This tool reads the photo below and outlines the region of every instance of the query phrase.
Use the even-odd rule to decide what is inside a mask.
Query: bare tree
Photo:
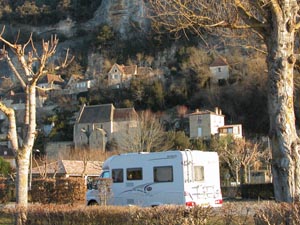
[[[233,177],[236,182],[246,183],[250,180],[248,176],[251,167],[255,168],[256,164],[260,163],[261,158],[264,152],[259,151],[259,145],[243,138],[244,139],[235,139],[231,136],[226,137],[221,137],[212,148],[219,152],[220,160],[225,163]]]
[[[25,44],[19,44],[18,39],[13,43],[5,39],[3,35],[5,28],[4,26],[0,34],[0,41],[4,43],[3,47],[0,52],[0,59],[5,60],[25,91],[26,97],[24,124],[24,129],[22,134],[18,134],[17,131],[15,112],[13,108],[8,107],[0,101],[0,109],[8,118],[9,122],[8,137],[15,155],[17,171],[16,195],[17,207],[23,210],[17,215],[16,224],[25,224],[26,218],[26,212],[28,201],[28,177],[30,158],[36,134],[36,94],[37,82],[45,73],[48,60],[50,58],[55,54],[58,43],[56,36],[53,36],[50,41],[42,41],[42,45],[39,51],[35,46],[31,35]],[[9,53],[4,46],[9,46],[18,61],[19,62],[14,64],[9,55]],[[60,67],[65,67],[68,63],[68,53],[66,59]],[[37,66],[36,70],[33,69],[33,65]],[[21,139],[20,143],[17,141]]]
[[[298,200],[300,196],[300,142],[296,130],[293,95],[294,81],[294,68],[297,57],[295,53],[295,41],[297,32],[300,27],[299,12],[300,0],[205,0],[150,0],[154,25],[162,26],[169,31],[179,34],[184,33],[188,30],[197,33],[201,38],[203,29],[210,30],[218,27],[221,32],[228,30],[238,30],[239,34],[243,35],[242,31],[252,32],[265,44],[267,57],[266,58],[268,70],[268,108],[270,123],[269,136],[271,141],[272,151],[272,172],[276,201],[292,202]],[[258,39],[252,39],[253,43]],[[263,51],[261,45],[259,50]]]
[[[119,139],[119,145],[122,146],[122,149],[129,152],[148,152],[164,150],[171,146],[166,146],[166,140],[167,136],[163,129],[163,127],[160,123],[157,117],[151,111],[147,110],[141,112],[138,116],[136,120],[136,126],[128,130],[128,132],[122,132]]]

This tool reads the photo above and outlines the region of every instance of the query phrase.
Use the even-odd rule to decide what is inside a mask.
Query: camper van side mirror
[[[88,177],[87,180],[87,189],[90,190],[92,189],[93,181],[94,180],[90,177]]]
[[[99,183],[98,179],[93,179],[91,178],[87,180],[87,189],[89,190],[96,189],[97,191],[98,187],[98,181]]]

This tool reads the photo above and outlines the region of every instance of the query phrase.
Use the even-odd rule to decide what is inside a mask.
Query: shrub
[[[195,207],[190,209],[180,206],[160,206],[152,208],[145,208],[130,206],[89,206],[49,204],[45,205],[29,205],[27,217],[28,218],[27,225],[67,225],[72,224],[81,225],[95,225],[99,224],[104,225],[167,225],[223,225],[279,225],[284,224],[293,225],[300,224],[300,203],[294,204],[267,202],[246,202],[240,201],[231,203],[225,202],[221,208],[209,208]],[[11,219],[13,221],[14,215],[17,209],[13,207],[0,208],[0,221]]]
[[[277,225],[295,225],[300,224],[300,204],[299,202],[297,203],[290,204],[286,203],[273,203],[263,204],[261,208],[257,211],[254,217],[255,219],[255,224],[258,225],[270,225],[268,224]]]
[[[15,184],[13,180],[6,178],[1,178],[0,176],[0,203],[8,203],[6,202],[12,201],[15,196],[14,195]]]
[[[45,204],[50,203],[66,204],[83,203],[85,202],[85,198],[86,188],[85,182],[83,178],[58,178],[54,179],[34,179],[32,182],[32,186],[31,197],[33,202],[37,202]]]
[[[213,214],[211,208],[204,208],[198,207],[188,210],[182,206],[162,206],[151,208],[130,207],[102,206],[92,206],[88,207],[78,206],[72,206],[48,204],[49,205],[33,205],[28,208],[27,221],[26,225],[35,225],[39,224],[48,225],[67,225],[72,224],[81,225],[121,225],[170,225],[168,224],[177,225],[189,225],[198,224],[196,225],[206,224],[207,219]],[[0,209],[0,215],[4,215],[13,218],[16,208],[5,209],[7,210]]]

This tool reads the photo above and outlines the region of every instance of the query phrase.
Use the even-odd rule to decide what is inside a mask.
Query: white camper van
[[[103,171],[99,178],[112,178],[111,193],[108,204],[117,205],[157,206],[164,204],[172,204],[185,205],[189,207],[197,205],[217,207],[222,205],[222,198],[220,186],[219,165],[219,160],[216,152],[205,152],[197,150],[186,150],[182,151],[170,151],[150,153],[132,153],[116,155],[111,157],[104,162],[103,167]],[[87,193],[87,206],[96,203],[100,204],[99,194],[98,190],[89,189]],[[102,187],[99,187],[100,192]]]

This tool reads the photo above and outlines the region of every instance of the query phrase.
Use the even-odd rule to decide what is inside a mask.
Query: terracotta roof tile
[[[48,174],[54,174],[63,175],[80,176],[82,175],[84,167],[84,161],[68,160],[60,160],[46,165],[46,170]],[[96,176],[99,175],[102,169],[102,166],[103,162],[99,161],[87,161],[86,169],[84,174]],[[32,169],[32,173],[35,174],[39,174],[45,170],[43,166],[39,166],[41,167],[36,167]]]
[[[137,115],[134,109],[135,108],[119,108],[114,110],[114,116],[113,114],[114,121],[121,121],[128,120],[132,118],[136,118]]]
[[[152,68],[150,67],[138,67],[137,74],[137,75],[141,76],[145,76],[150,75],[151,71],[152,73]]]
[[[228,65],[227,61],[225,61],[227,60],[220,57],[216,58],[212,63],[211,65],[210,63],[210,67],[213,67],[224,66]]]
[[[44,76],[43,75],[42,79],[39,80],[39,83],[64,83],[64,80],[58,75],[48,74]]]

